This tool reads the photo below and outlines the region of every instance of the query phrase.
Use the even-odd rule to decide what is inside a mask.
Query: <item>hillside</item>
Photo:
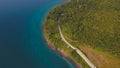
[[[76,47],[80,49],[96,64],[101,68],[119,68],[120,66],[120,44],[120,0],[72,0],[68,3],[66,3],[53,9],[49,14],[46,21],[45,25],[46,35],[49,41],[54,44],[55,48],[63,50],[67,52],[72,56],[72,51],[66,51],[66,47],[67,48],[63,42],[62,42],[58,31],[57,24],[58,18],[60,21],[60,25],[62,29],[62,31],[66,39],[72,44]],[[105,65],[100,64],[103,62],[107,62],[106,63]],[[113,67],[109,65],[112,64],[112,62],[116,64],[113,65]],[[102,60],[103,58],[100,58],[101,56],[105,58]],[[77,56],[73,56],[74,58]],[[112,58],[111,59],[111,60],[108,59]],[[95,58],[97,59],[92,59]],[[107,65],[108,63],[108,67]],[[94,56],[96,57],[93,57]]]

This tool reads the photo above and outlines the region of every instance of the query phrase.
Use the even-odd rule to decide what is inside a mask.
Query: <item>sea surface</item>
[[[48,12],[50,11],[50,9],[56,5],[60,4],[63,1],[61,0],[0,0],[0,68],[74,68],[74,67],[69,61],[62,57],[56,52],[55,52],[51,49],[50,49],[45,41],[44,36],[42,30],[42,25]]]

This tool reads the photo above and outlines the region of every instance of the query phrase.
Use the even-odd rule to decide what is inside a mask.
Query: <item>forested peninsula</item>
[[[61,28],[63,34],[66,40],[75,47],[81,50],[98,68],[120,68],[120,0],[70,0],[72,1],[68,2],[56,7],[50,11],[47,17],[43,27],[44,31],[45,38],[50,45],[51,45],[53,49],[55,49],[60,52],[70,57],[73,61],[82,66],[82,68],[89,68],[89,67],[83,59],[72,49],[67,46],[61,39],[60,34],[58,28],[58,21],[59,19],[59,24]]]

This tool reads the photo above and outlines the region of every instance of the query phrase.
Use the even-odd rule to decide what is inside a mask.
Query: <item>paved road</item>
[[[68,42],[67,41],[64,37],[61,30],[60,26],[58,25],[59,32],[62,39],[66,44],[74,50],[75,50],[77,54],[81,56],[88,65],[92,68],[96,68],[96,67],[84,54],[83,52],[82,54],[82,51],[72,45]]]

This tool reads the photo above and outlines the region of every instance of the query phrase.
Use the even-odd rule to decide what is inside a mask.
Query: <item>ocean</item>
[[[0,68],[74,68],[74,65],[69,62],[69,61],[62,57],[56,52],[55,52],[51,49],[50,49],[45,41],[42,29],[42,26],[46,17],[46,16],[52,7],[61,3],[63,1],[61,0],[0,0]]]

